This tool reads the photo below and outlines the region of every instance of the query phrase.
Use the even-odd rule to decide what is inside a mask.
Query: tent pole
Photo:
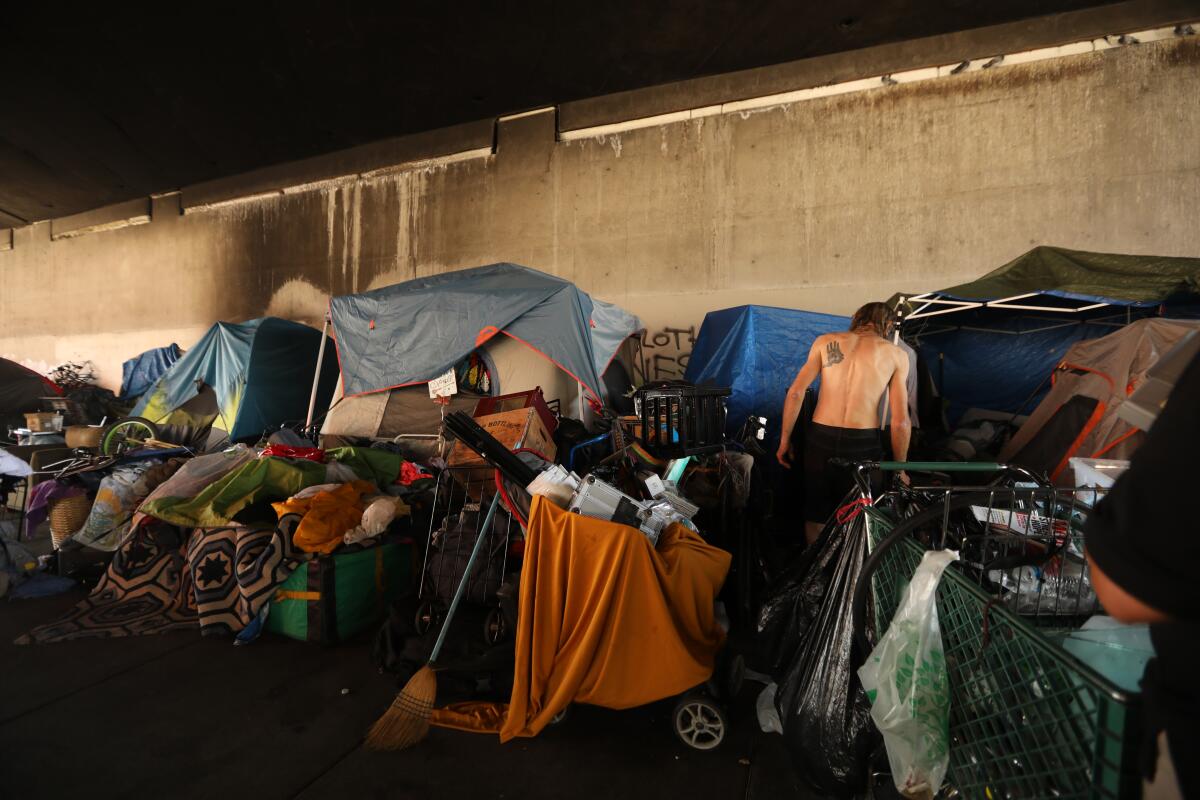
[[[322,370],[328,333],[329,317],[324,315],[322,332],[316,365],[305,424],[306,431],[311,427],[315,411],[319,382]]]

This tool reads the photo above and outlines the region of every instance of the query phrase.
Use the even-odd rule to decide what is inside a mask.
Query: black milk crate
[[[670,458],[714,452],[722,449],[726,416],[726,399],[731,393],[730,388],[667,384],[645,386],[637,391],[642,443],[656,456]]]

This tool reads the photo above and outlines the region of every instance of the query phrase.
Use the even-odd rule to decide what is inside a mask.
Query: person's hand
[[[911,486],[911,481],[909,477],[905,471],[902,470],[897,473],[897,478],[900,483],[905,486]]]
[[[777,460],[783,467],[791,469],[792,461],[794,454],[792,446],[790,442],[785,442],[781,444],[777,454]]]

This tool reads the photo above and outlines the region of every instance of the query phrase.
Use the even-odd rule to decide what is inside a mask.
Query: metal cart
[[[1142,794],[1137,759],[1139,695],[1125,691],[1066,651],[1059,642],[1100,609],[1092,590],[1083,548],[1083,523],[1102,490],[1062,488],[1014,479],[1010,469],[998,464],[900,464],[895,462],[860,467],[888,470],[995,473],[1002,476],[988,486],[901,490],[884,495],[867,508],[871,553],[863,567],[854,597],[855,628],[861,658],[874,645],[867,629],[874,627],[876,641],[891,621],[903,590],[926,550],[946,547],[960,552],[960,560],[944,573],[936,600],[950,688],[950,759],[946,784],[969,798],[1137,798]]]
[[[440,623],[456,587],[461,579],[477,536],[487,536],[463,595],[466,602],[487,608],[483,626],[484,641],[491,646],[506,641],[515,629],[516,603],[516,578],[523,535],[519,524],[502,503],[487,531],[482,531],[488,505],[498,489],[495,471],[490,468],[467,467],[443,469],[436,482],[431,521],[418,588],[418,606],[415,622],[417,632],[422,635]]]

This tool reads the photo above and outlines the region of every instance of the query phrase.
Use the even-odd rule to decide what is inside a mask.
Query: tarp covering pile
[[[173,343],[168,346],[148,350],[123,363],[123,375],[120,396],[128,400],[139,397],[150,389],[157,381],[181,356],[181,350],[177,344]]]
[[[493,337],[502,333],[525,343],[571,375],[597,400],[604,399],[604,387],[600,378],[622,342],[641,327],[637,318],[610,304],[598,302],[566,280],[515,264],[500,263],[413,280],[359,294],[336,297],[330,302],[331,318],[336,337],[345,393],[347,397],[426,382],[441,375]]]
[[[769,433],[777,443],[779,433],[778,422],[781,416],[783,400],[788,388],[807,358],[814,339],[823,334],[847,329],[849,317],[765,306],[748,305],[710,312],[706,315],[696,340],[684,377],[693,384],[731,387],[732,393],[728,400],[727,432],[733,434],[751,414],[766,417],[770,423]]]
[[[1189,332],[1200,330],[1200,322],[1160,319],[1143,319],[1101,338],[1080,342],[1070,348],[1056,370],[1054,386],[1001,453],[1001,459],[1044,472],[1052,477],[1063,476],[1070,456],[1127,459],[1143,438],[1142,433],[1116,415],[1120,405],[1140,385],[1149,369]]]
[[[520,587],[514,686],[509,706],[469,702],[435,712],[434,724],[482,732],[499,732],[502,741],[538,734],[556,714],[575,701],[621,710],[666,698],[698,686],[709,678],[725,635],[714,617],[713,604],[730,565],[730,556],[679,524],[666,529],[656,547],[635,528],[566,512],[540,496],[533,498]]]
[[[173,413],[198,396],[203,386],[211,387],[215,394],[217,410],[213,427],[226,432],[232,441],[254,436],[289,421],[301,421],[305,418],[321,337],[320,332],[301,324],[272,317],[265,317],[242,323],[218,322],[163,375],[135,406],[133,413],[157,423],[173,423]],[[326,408],[336,380],[333,353],[330,345],[324,362],[318,395],[318,407]]]

